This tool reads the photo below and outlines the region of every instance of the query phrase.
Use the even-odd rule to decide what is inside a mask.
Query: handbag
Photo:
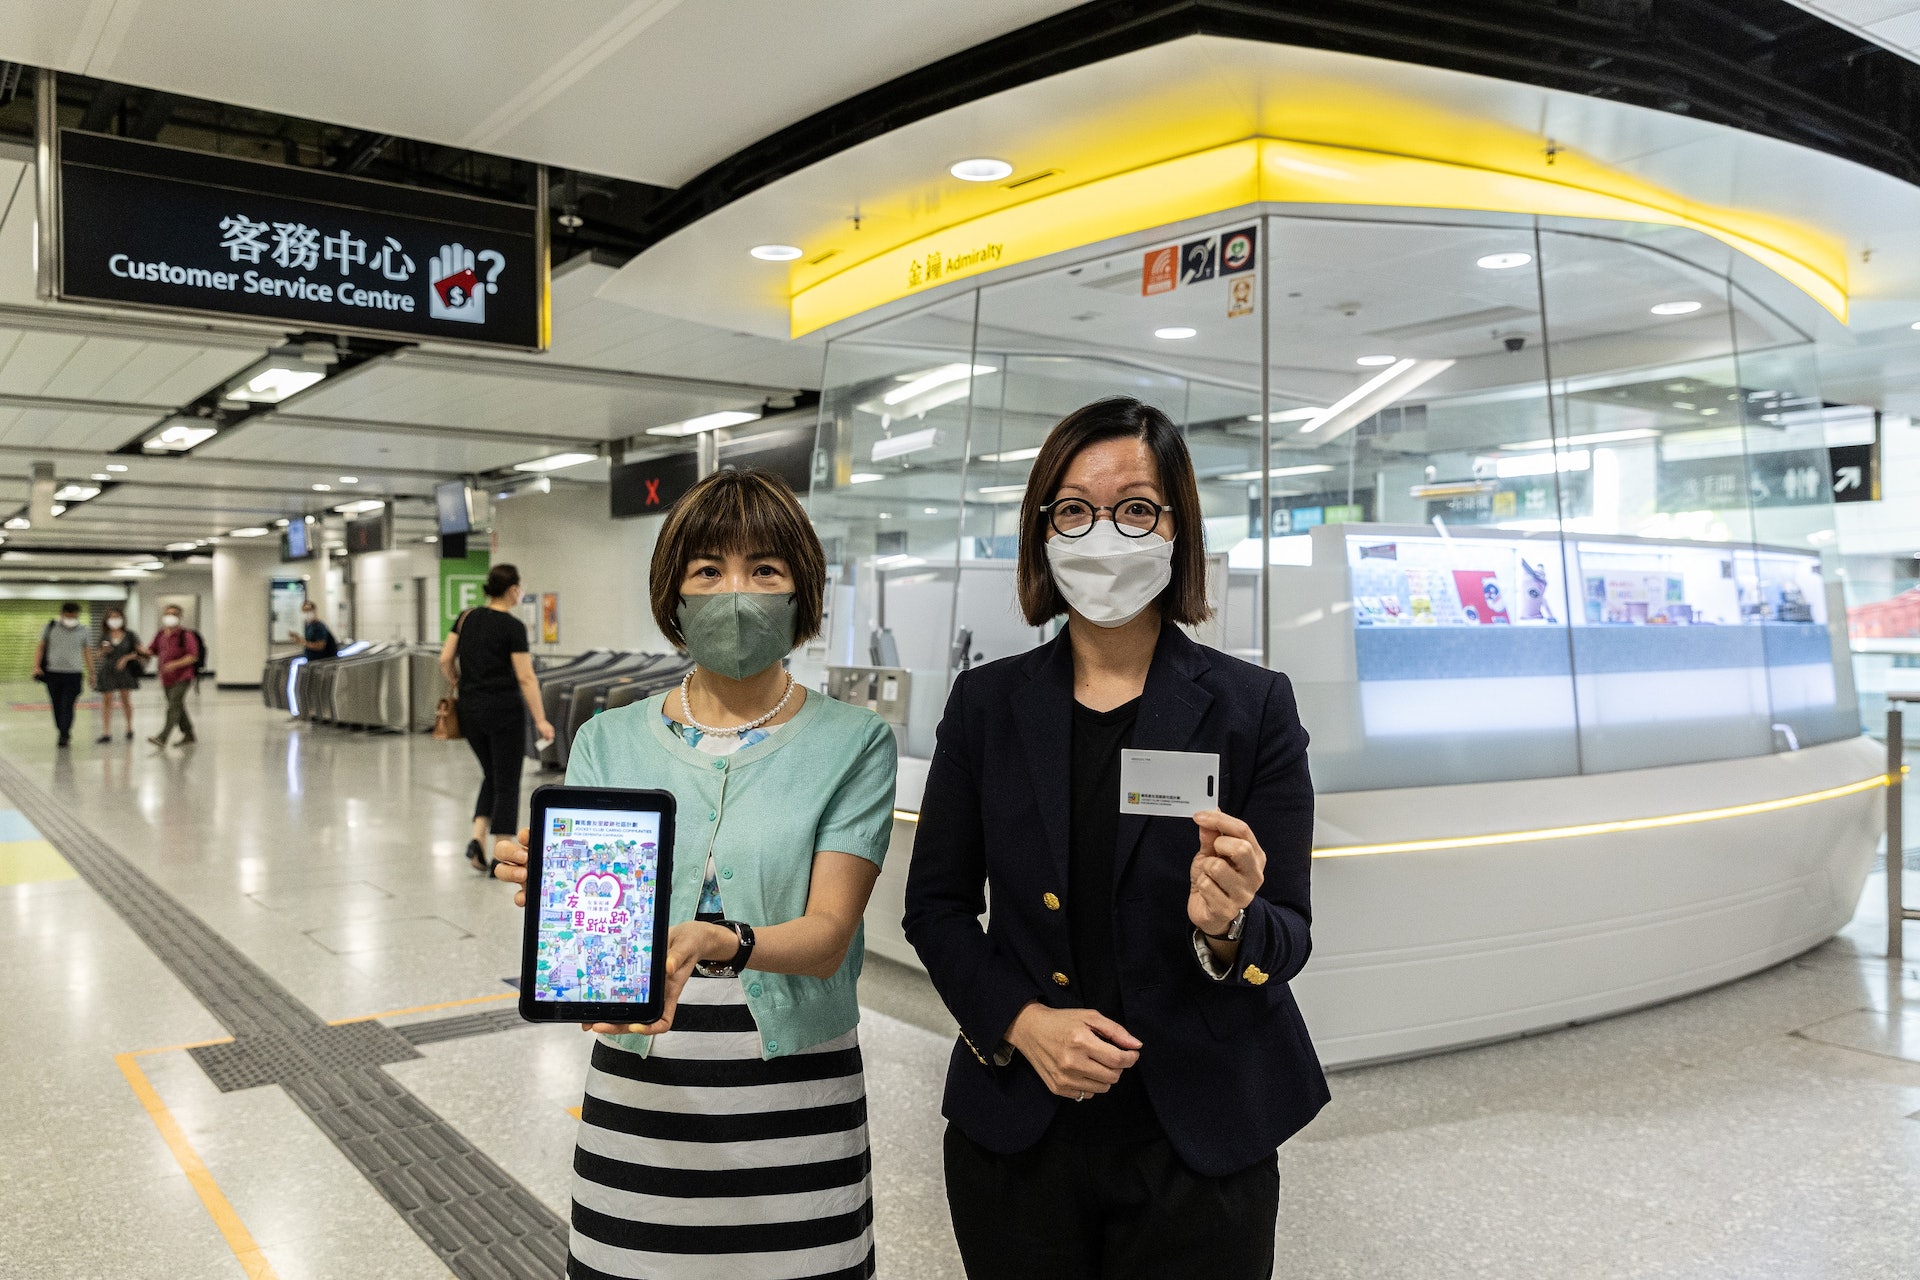
[[[463,732],[459,719],[456,694],[450,694],[440,698],[437,704],[432,731],[432,737],[439,740],[457,741],[463,738]]]

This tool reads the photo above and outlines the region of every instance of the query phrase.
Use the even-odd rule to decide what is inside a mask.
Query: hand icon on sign
[[[475,253],[457,243],[442,246],[438,254],[431,257],[429,264],[429,314],[431,318],[476,323],[485,322],[485,290],[481,288],[475,270]]]

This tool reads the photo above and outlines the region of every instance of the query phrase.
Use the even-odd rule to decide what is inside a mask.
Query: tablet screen
[[[538,928],[534,959],[533,998],[539,1002],[642,1004],[649,1000],[658,882],[659,847],[662,813],[553,807],[545,811]]]

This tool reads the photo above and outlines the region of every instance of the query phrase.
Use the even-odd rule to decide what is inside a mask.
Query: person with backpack
[[[33,679],[46,685],[58,737],[58,748],[69,748],[76,702],[91,671],[91,646],[89,633],[81,624],[81,606],[74,601],[62,605],[58,618],[46,625],[35,651],[32,672]]]
[[[151,644],[167,705],[166,719],[160,732],[147,740],[155,746],[164,748],[176,726],[180,731],[182,745],[197,741],[192,720],[186,708],[186,696],[191,690],[205,652],[196,632],[184,627],[180,610],[175,606],[169,606],[162,612],[161,627]]]

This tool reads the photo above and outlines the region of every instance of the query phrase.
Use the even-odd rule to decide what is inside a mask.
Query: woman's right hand
[[[1106,1093],[1119,1080],[1121,1072],[1137,1063],[1142,1042],[1113,1020],[1092,1009],[1055,1009],[1034,1001],[1021,1010],[1006,1034],[1007,1042],[1029,1060],[1051,1093],[1079,1101],[1083,1095]]]
[[[535,733],[537,742],[550,742],[555,739],[556,733],[552,724],[544,719],[539,719],[534,722]]]
[[[495,840],[493,856],[495,860],[493,874],[495,878],[518,886],[514,898],[515,905],[524,908],[526,901],[525,887],[528,877],[528,848],[530,828],[521,828],[516,839],[500,837]]]

